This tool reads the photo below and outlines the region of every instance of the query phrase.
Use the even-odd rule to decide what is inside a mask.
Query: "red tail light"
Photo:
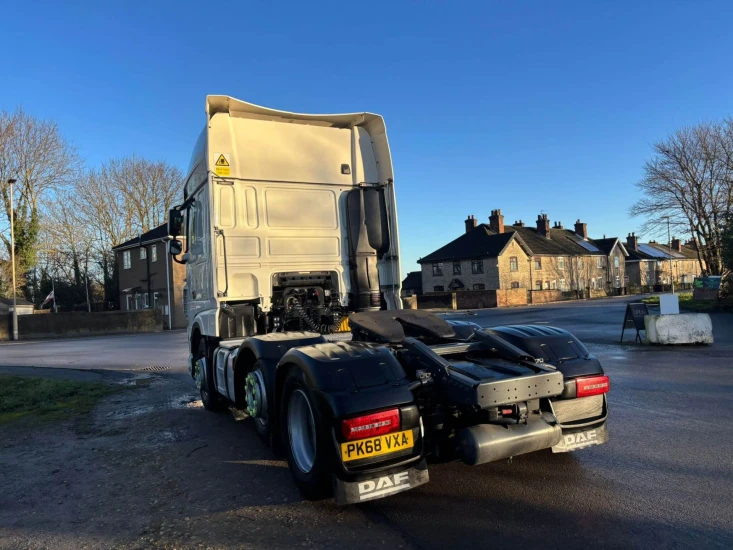
[[[610,380],[608,376],[596,376],[592,377],[576,378],[576,396],[579,398],[607,393],[610,389]]]
[[[361,439],[399,431],[400,427],[400,418],[398,408],[381,412],[344,420],[342,422],[342,434],[348,440]]]

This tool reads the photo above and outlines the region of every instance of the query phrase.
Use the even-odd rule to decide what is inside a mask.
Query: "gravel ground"
[[[32,427],[28,423],[0,426],[0,471],[4,472],[0,502],[0,548],[64,549],[93,548],[290,548],[294,547],[343,548],[409,548],[400,532],[374,520],[360,507],[337,508],[332,501],[304,502],[292,483],[286,464],[263,447],[246,421],[236,422],[229,413],[215,414],[203,410],[190,382],[166,375],[144,374],[123,378],[114,375],[111,382],[138,386],[107,398],[90,417]]]

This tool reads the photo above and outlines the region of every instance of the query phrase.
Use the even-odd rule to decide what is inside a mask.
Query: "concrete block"
[[[668,315],[664,314],[652,315],[646,315],[644,318],[646,338],[649,343],[666,345],[689,344],[696,344],[700,343],[713,344],[713,336],[712,323],[709,315],[705,313],[685,313]]]

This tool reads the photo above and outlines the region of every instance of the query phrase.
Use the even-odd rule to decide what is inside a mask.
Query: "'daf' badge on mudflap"
[[[385,497],[414,488],[430,481],[426,464],[423,459],[416,467],[390,473],[381,473],[372,477],[365,477],[356,481],[345,481],[335,478],[335,499],[337,505],[353,504]]]

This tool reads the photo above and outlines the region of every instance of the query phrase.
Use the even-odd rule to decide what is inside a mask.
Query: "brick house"
[[[547,214],[539,215],[535,227],[527,227],[520,221],[506,227],[501,210],[492,210],[488,224],[479,224],[473,215],[465,219],[465,233],[438,250],[420,259],[424,292],[435,292],[451,290],[499,290],[522,288],[533,290],[589,291],[593,294],[620,294],[624,286],[626,250],[618,238],[589,239],[587,232],[587,225],[578,220],[573,231],[567,230],[558,222],[552,228]]]
[[[183,290],[185,282],[185,266],[174,262],[167,252],[168,231],[167,224],[163,224],[133,239],[127,241],[113,248],[118,268],[120,295],[120,310],[127,311],[154,308],[161,308],[167,328],[184,328],[188,325],[184,314],[183,297]]]
[[[637,287],[646,287],[661,284],[669,284],[671,280],[675,285],[691,286],[695,277],[702,273],[696,242],[692,241],[682,244],[678,238],[672,238],[671,246],[653,241],[646,243],[640,243],[635,233],[629,233],[626,242],[626,248],[629,255],[626,261],[626,270],[630,286]],[[673,275],[670,278],[670,263]]]

